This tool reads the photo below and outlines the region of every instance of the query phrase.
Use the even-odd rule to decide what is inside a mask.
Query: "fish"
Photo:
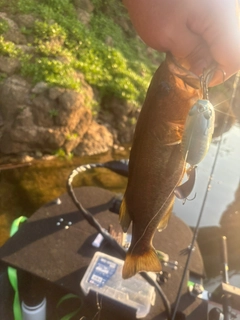
[[[132,237],[131,244],[127,252],[122,271],[122,279],[127,279],[142,271],[161,272],[161,264],[152,243],[156,230],[162,231],[166,228],[170,217],[174,200],[174,190],[180,184],[186,169],[186,163],[181,151],[181,144],[184,127],[188,113],[191,108],[202,95],[202,91],[199,82],[199,77],[183,68],[177,63],[172,55],[167,54],[165,59],[155,73],[152,79],[136,124],[129,160],[129,176],[127,185],[120,208],[119,217],[123,232],[127,232],[132,221]]]

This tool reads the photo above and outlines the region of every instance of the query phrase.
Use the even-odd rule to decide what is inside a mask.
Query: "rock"
[[[91,1],[89,0],[74,0],[73,2],[76,8],[80,8],[85,11],[91,13],[94,9],[94,7]]]
[[[73,132],[68,132],[70,133],[66,136],[66,140],[63,147],[66,152],[67,153],[71,152],[80,142],[85,134],[89,128],[92,121],[92,114],[90,110],[85,108],[82,108],[81,110],[81,114],[79,114],[79,121],[75,128]]]
[[[29,14],[20,14],[15,17],[15,20],[20,27],[33,28],[35,24],[36,19],[33,15]]]
[[[30,107],[25,107],[22,112],[17,115],[12,123],[8,122],[4,129],[3,135],[0,141],[0,152],[7,154],[16,154],[22,152],[26,152],[31,151],[30,143],[36,141],[37,132],[37,128],[33,124],[31,109]]]
[[[33,161],[34,159],[35,158],[25,153],[24,153],[19,157],[19,161],[22,163],[28,163]]]
[[[35,48],[33,46],[24,44],[23,45],[19,44],[20,45],[16,45],[16,48],[21,50],[22,52],[27,54],[31,54],[35,53]]]
[[[0,112],[0,126],[1,128],[4,124],[3,118]]]
[[[14,29],[14,28],[18,28],[17,24],[12,20],[8,18],[7,14],[4,12],[0,12],[0,19],[3,20],[8,23],[9,28]]]
[[[112,127],[108,129],[115,135],[114,142],[118,144],[122,144],[131,143],[132,141],[135,128],[136,120],[139,114],[140,110],[130,104],[121,101],[114,97],[103,100],[102,110],[99,116],[99,121],[104,124],[108,124]]]
[[[29,100],[29,95],[31,86],[30,86],[26,80],[19,76],[13,75],[5,80],[5,81],[1,83],[0,88],[0,97],[1,95],[0,104],[0,111],[4,120],[8,120],[11,121],[15,118],[16,114],[18,111],[17,107],[18,105],[22,105],[23,106],[28,104]]]
[[[106,45],[109,46],[113,46],[114,42],[112,37],[111,36],[107,36],[105,40]]]
[[[0,12],[0,19],[1,19],[7,22],[9,28],[8,29],[4,34],[4,39],[8,41],[11,41],[17,44],[26,44],[27,42],[26,38],[21,32],[19,29],[18,25],[11,19],[9,18],[8,17],[6,13]]]
[[[79,20],[80,20],[82,24],[87,25],[88,25],[89,21],[90,23],[91,17],[91,13],[88,12],[80,8],[78,8],[76,9],[77,13],[77,16]]]
[[[8,30],[5,34],[4,32],[4,38],[6,41],[10,41],[16,44],[23,44],[23,45],[27,44],[27,40],[25,36],[22,34],[18,28]]]
[[[82,141],[73,151],[74,154],[80,156],[89,155],[93,155],[106,152],[113,146],[113,138],[111,134],[107,129],[107,128],[93,121],[92,124],[87,132],[84,136]]]
[[[51,155],[47,154],[42,156],[42,160],[45,160],[50,161],[56,158],[56,156],[55,155]]]
[[[58,97],[58,107],[59,113],[55,120],[55,124],[59,126],[63,126],[68,128],[70,133],[71,132],[75,129],[79,122],[83,111],[84,114],[85,110],[85,98],[84,94],[80,93],[67,89]]]
[[[0,71],[6,73],[7,75],[11,75],[18,71],[18,70],[20,67],[20,61],[18,59],[14,58],[7,57],[1,56],[0,57]]]
[[[35,125],[47,128],[52,127],[53,127],[55,123],[55,119],[58,115],[58,111],[53,101],[49,100],[44,94],[42,94],[37,96],[32,100],[33,106],[32,111],[34,123]]]
[[[32,93],[39,94],[45,92],[48,88],[49,87],[47,83],[42,81],[40,82],[39,82],[35,85],[31,91]]]
[[[78,109],[82,106],[83,106],[84,99],[82,95],[79,93],[75,91],[68,89],[67,88],[59,98],[59,104],[61,105],[61,109],[68,112],[70,111],[74,111]]]
[[[41,151],[37,150],[35,153],[35,157],[38,158],[42,158],[43,155]]]
[[[53,87],[49,89],[49,98],[52,100],[56,100],[59,96],[65,92],[65,89],[63,88],[57,87]]]
[[[46,128],[39,126],[35,125],[33,120],[32,107],[27,107],[23,108],[21,112],[17,115],[12,123],[8,122],[4,129],[2,137],[0,141],[0,152],[7,154],[17,154],[23,152],[32,152],[36,150],[40,150],[42,152],[51,152],[54,150],[56,150],[64,144],[65,138],[67,130],[63,128]]]
[[[71,152],[82,140],[92,121],[92,113],[90,109],[86,107],[87,103],[93,99],[93,90],[82,80],[83,85],[80,92],[76,92],[72,90],[55,87],[50,89],[47,84],[43,82],[38,83],[31,91],[31,85],[21,77],[13,75],[9,77],[0,84],[0,93],[1,97],[0,104],[0,113],[1,117],[0,130],[0,152],[7,154],[18,154],[24,152],[39,152],[43,153],[48,152],[50,153],[60,148],[64,148],[67,153]]]
[[[55,129],[50,128],[46,128],[38,127],[38,131],[37,135],[38,139],[34,143],[32,146],[33,151],[34,150],[38,149],[45,153],[45,152],[50,153],[62,147],[63,143],[64,143],[67,131],[65,128],[53,128]]]

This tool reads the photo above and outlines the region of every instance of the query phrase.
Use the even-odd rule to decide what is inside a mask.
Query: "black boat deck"
[[[70,292],[82,297],[81,290],[79,284],[96,250],[91,244],[97,234],[96,230],[85,220],[77,209],[68,194],[60,196],[61,204],[53,202],[47,204],[35,212],[13,237],[8,240],[0,249],[0,260],[2,265],[9,265],[45,280],[49,283],[60,286]],[[192,232],[188,226],[176,216],[172,216],[168,228],[160,233],[156,232],[154,243],[155,248],[168,254],[171,260],[178,260],[178,270],[163,269],[171,273],[171,278],[161,286],[173,308],[187,256],[186,249],[192,240]],[[104,228],[108,229],[109,225],[113,225],[115,231],[120,231],[118,220],[118,215],[108,211],[115,196],[112,192],[94,187],[82,187],[75,190],[77,197],[85,208],[89,210]],[[179,307],[179,311],[183,313],[188,320],[201,320],[205,318],[207,308],[205,303],[190,296],[188,292],[186,278]],[[203,276],[204,272],[203,262],[197,245],[191,257],[189,271]],[[143,319],[166,319],[165,309],[161,299],[157,293],[155,306],[151,307],[150,313]],[[124,319],[121,308],[113,313],[110,309],[103,304],[101,320]],[[96,303],[85,302],[82,309],[82,315],[88,316],[92,313]],[[119,257],[109,246],[105,246],[100,250]],[[129,315],[126,319],[131,319],[135,317]]]

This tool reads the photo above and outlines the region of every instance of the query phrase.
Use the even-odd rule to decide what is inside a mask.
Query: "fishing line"
[[[227,122],[226,120],[228,116],[228,114],[226,114],[222,128],[221,138],[220,138],[212,167],[210,175],[208,181],[207,187],[205,191],[204,197],[200,211],[196,226],[194,232],[193,236],[192,241],[189,247],[189,253],[184,269],[177,296],[173,313],[171,320],[174,320],[176,315],[179,303],[181,298],[181,294],[183,285],[186,275],[188,268],[188,267],[193,250],[194,246],[198,233],[201,220],[206,202],[207,196],[208,196],[208,192],[216,165],[220,150],[221,145],[223,140],[223,133]],[[238,72],[235,77],[234,83],[233,86],[233,91],[230,104],[229,109],[231,108],[236,94],[236,90],[238,86],[240,76],[240,72]]]
[[[225,102],[226,102],[232,99],[233,98],[228,98],[220,102],[215,105],[214,106],[214,110],[215,108],[216,107],[220,105]],[[220,111],[216,109],[219,113]]]
[[[70,174],[67,180],[67,190],[69,195],[72,199],[74,203],[79,210],[83,215],[90,225],[94,227],[103,237],[107,242],[111,244],[114,249],[120,254],[124,260],[126,256],[126,252],[108,232],[103,228],[101,226],[88,210],[84,208],[82,204],[77,199],[72,186],[73,179],[79,174],[88,170],[95,168],[107,168],[113,171],[118,173],[124,171],[122,168],[118,168],[110,165],[113,163],[117,164],[117,161],[110,161],[106,163],[98,163],[92,164],[82,165],[74,169]],[[145,272],[141,272],[140,274],[147,282],[155,287],[160,296],[162,300],[167,313],[168,319],[171,320],[171,308],[170,303],[159,284],[155,281]],[[128,160],[120,160],[121,163],[126,165],[128,164]]]

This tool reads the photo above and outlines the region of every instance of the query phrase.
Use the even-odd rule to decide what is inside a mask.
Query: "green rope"
[[[75,298],[79,299],[79,297],[77,295],[69,293],[70,294],[67,294],[60,299],[57,305],[57,309],[62,303],[63,302],[70,299]],[[73,311],[70,313],[61,318],[60,320],[69,320],[79,312],[81,308],[81,305],[79,308],[74,311]]]
[[[22,320],[22,315],[20,302],[19,295],[18,287],[17,274],[17,270],[9,266],[7,270],[9,281],[15,293],[14,296],[13,306],[13,310],[14,320]],[[27,218],[23,216],[21,216],[13,221],[10,231],[10,237],[14,235],[18,230],[21,223],[27,220]]]
[[[9,281],[13,289],[15,294],[14,293],[13,310],[14,320],[22,320],[22,314],[20,301],[19,297],[18,282],[17,275],[17,271],[15,268],[9,267],[7,269]],[[20,216],[20,217],[14,220],[11,227],[10,232],[10,237],[12,237],[18,230],[21,223],[25,222],[28,219],[24,216]],[[59,301],[57,305],[57,309],[64,301],[74,298],[75,299],[79,299],[80,298],[76,295],[69,293],[62,297]],[[80,307],[76,310],[75,310],[68,314],[62,317],[60,320],[69,320],[74,316],[80,311],[81,307]]]

